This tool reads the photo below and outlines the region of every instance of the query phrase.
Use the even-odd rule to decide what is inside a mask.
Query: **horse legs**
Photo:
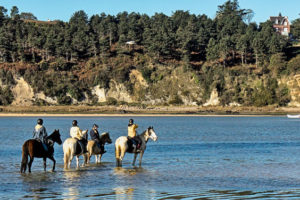
[[[30,156],[30,160],[28,164],[28,172],[31,173],[31,167],[34,159],[35,158]]]
[[[98,154],[100,155],[95,155],[95,163],[101,163],[101,160],[102,154]]]
[[[44,171],[46,172],[46,157],[43,158]]]
[[[25,155],[25,153],[22,157],[21,168],[20,172],[23,173],[27,172],[26,171],[27,166],[28,162],[28,155]]]
[[[102,154],[99,154],[98,157],[98,163],[101,163]]]
[[[132,165],[134,166],[136,161],[137,155],[137,153],[134,153],[134,157]]]
[[[116,163],[117,167],[122,167],[122,160],[125,154],[125,152],[121,152],[121,155],[116,154]]]
[[[79,156],[76,156],[76,165],[78,169],[79,167]]]
[[[91,163],[90,162],[91,156],[92,156],[89,152],[87,155],[87,164]]]
[[[78,169],[79,167],[79,156],[76,156],[76,165]],[[82,166],[83,168],[85,165],[85,163],[83,163]],[[83,154],[83,156],[84,156],[84,155]]]
[[[53,165],[52,172],[56,171],[55,170],[55,167],[56,161],[52,155],[51,157],[48,158],[53,161]]]
[[[144,155],[144,151],[141,151],[140,154],[139,165],[141,168],[143,153]]]

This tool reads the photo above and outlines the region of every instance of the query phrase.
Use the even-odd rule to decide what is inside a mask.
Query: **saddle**
[[[46,152],[50,154],[53,154],[51,147],[53,147],[53,143],[55,143],[51,140],[47,140],[46,143],[42,143],[42,142],[39,138],[35,138],[37,139],[33,139],[36,140],[39,144],[40,142],[40,144],[43,148],[45,151]]]
[[[78,155],[86,153],[86,148],[83,147],[86,145],[84,141],[80,140],[77,139],[76,146],[76,150],[75,155]]]
[[[139,152],[140,150],[141,145],[141,141],[137,140],[136,138],[128,137],[127,136],[128,141],[127,139],[128,150],[127,151],[131,153],[135,152]]]

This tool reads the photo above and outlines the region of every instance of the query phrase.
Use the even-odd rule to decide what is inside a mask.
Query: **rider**
[[[131,139],[133,143],[134,147],[135,145],[137,149],[139,149],[142,142],[138,136],[137,138],[136,128],[137,130],[138,126],[137,124],[134,124],[134,120],[132,119],[129,120],[128,129],[128,135],[129,139]]]
[[[46,129],[43,125],[43,121],[42,119],[38,119],[37,122],[37,124],[34,129],[33,134],[33,138],[42,143],[43,147],[46,150],[44,151],[48,151],[48,148],[46,144],[47,144],[47,137],[48,135]]]
[[[83,151],[83,153],[87,153],[87,148],[86,150],[87,142],[87,138],[85,138],[83,132],[82,134],[82,130],[78,127],[77,123],[78,124],[77,120],[73,120],[72,122],[72,126],[70,130],[70,136],[75,139],[78,140],[79,143]]]
[[[100,150],[103,154],[107,151],[104,150],[104,144],[101,144],[100,135],[99,137],[98,127],[100,127],[96,124],[93,124],[92,130],[90,132],[91,139],[94,140],[97,145],[100,149]]]

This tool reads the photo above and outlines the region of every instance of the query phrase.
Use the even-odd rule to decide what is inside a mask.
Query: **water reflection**
[[[63,186],[65,186],[63,193],[64,199],[73,200],[81,198],[79,196],[80,193],[78,189],[77,185],[73,185],[72,183],[78,181],[80,181],[80,179],[82,172],[80,171],[65,171],[63,174],[64,180],[65,178],[64,182],[67,183]]]
[[[82,173],[82,171],[77,170],[75,171],[65,171],[63,174],[64,178],[68,181],[74,181],[79,178],[80,178],[80,177]]]
[[[129,200],[133,199],[134,194],[134,190],[136,189],[132,188],[118,187],[116,188],[114,188],[115,194],[115,196],[116,200]]]
[[[68,187],[64,193],[63,191],[63,196],[67,198],[65,198],[63,199],[74,200],[81,198],[79,196],[79,189],[78,191],[77,187]]]
[[[114,170],[114,175],[128,175],[133,176],[138,174],[139,173],[145,173],[148,171],[146,170],[145,169],[141,167],[125,168],[119,167],[115,167]]]
[[[23,198],[35,199],[56,198],[56,197],[61,195],[57,190],[53,190],[53,182],[55,182],[55,173],[42,172],[40,173],[23,174],[21,175],[21,179],[23,182],[22,187],[23,187],[25,191],[27,191],[25,195],[23,195]]]

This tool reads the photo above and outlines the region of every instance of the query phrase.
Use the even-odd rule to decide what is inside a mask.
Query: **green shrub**
[[[285,60],[286,59],[283,53],[279,53],[272,55],[270,59],[270,63],[269,68],[272,74],[276,76],[277,76],[282,73],[285,69],[286,71],[286,66],[287,64]]]
[[[109,105],[117,105],[117,103],[118,103],[116,99],[112,97],[108,97],[106,101],[106,104]]]
[[[183,103],[182,98],[181,100],[180,96],[176,95],[174,95],[168,103],[172,105],[182,105]]]
[[[278,105],[281,106],[287,106],[287,105],[291,100],[291,98],[289,92],[289,88],[288,90],[287,86],[283,85],[285,86],[281,86],[279,87],[278,96]]]
[[[72,103],[72,98],[68,96],[64,95],[62,95],[57,98],[59,104],[64,105],[71,105]]]
[[[10,91],[9,87],[1,88],[0,86],[0,105],[8,105],[12,103],[14,99],[14,97],[11,90]]]
[[[152,83],[151,77],[152,71],[152,70],[146,67],[145,67],[141,69],[141,72],[143,77],[147,82],[148,83]]]
[[[299,72],[300,66],[300,55],[297,55],[297,56],[289,61],[287,65],[287,69],[290,75],[291,74],[295,74],[298,70]]]

